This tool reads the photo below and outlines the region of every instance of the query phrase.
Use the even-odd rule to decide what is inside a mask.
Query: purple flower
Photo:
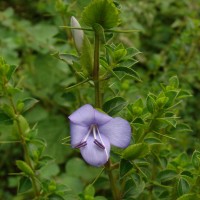
[[[71,144],[73,148],[79,148],[83,157],[88,164],[95,166],[100,166],[104,164],[108,161],[110,153],[110,146],[113,145],[117,147],[124,148],[128,146],[130,142],[131,136],[131,127],[127,121],[119,117],[113,118],[108,115],[98,111],[88,104],[86,104],[74,112],[69,116],[70,124]]]

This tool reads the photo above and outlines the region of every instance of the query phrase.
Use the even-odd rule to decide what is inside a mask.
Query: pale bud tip
[[[79,52],[81,52],[83,42],[84,34],[83,30],[72,29],[72,34],[75,44],[76,47]],[[73,27],[77,28],[81,28],[81,27],[77,19],[73,16],[72,15],[70,25]]]

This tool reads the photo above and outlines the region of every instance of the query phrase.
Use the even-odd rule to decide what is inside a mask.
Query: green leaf
[[[93,56],[92,58],[93,53],[92,48],[90,42],[86,36],[84,36],[82,47],[81,55],[80,57],[80,61],[83,71],[90,75],[92,71],[93,67]]]
[[[180,178],[178,182],[177,188],[178,192],[179,197],[180,196],[188,192],[189,192],[190,188],[190,186],[187,180],[183,178]]]
[[[25,162],[21,160],[17,160],[16,163],[17,167],[26,174],[32,176],[34,175],[34,173],[30,166]]]
[[[93,28],[95,32],[98,36],[100,40],[102,43],[103,44],[105,44],[106,43],[104,30],[102,26],[99,24],[94,24]]]
[[[112,116],[116,114],[122,110],[126,107],[127,103],[125,99],[121,97],[114,97],[103,104],[103,109],[107,114]]]
[[[176,131],[185,132],[192,132],[192,131],[191,127],[187,124],[183,123],[178,123],[176,127]]]
[[[117,75],[111,68],[107,63],[108,62],[106,62],[102,59],[100,59],[100,64],[109,72],[120,81],[120,79]]]
[[[0,125],[3,124],[8,125],[6,124],[11,124],[12,122],[12,118],[11,118],[7,115],[4,113],[0,111]]]
[[[142,107],[143,109],[144,105],[143,102],[141,98],[137,99],[134,103],[133,106]]]
[[[114,27],[118,25],[119,21],[119,12],[112,0],[93,0],[84,10],[82,15],[82,19],[84,23],[88,26],[92,27],[96,24],[100,24],[104,29],[109,29]]]
[[[14,122],[14,127],[18,128],[16,129],[19,130],[18,125],[18,123],[20,127],[20,131],[25,135],[29,135],[28,134],[30,130],[29,124],[28,123],[26,119],[21,115],[19,115],[16,120],[19,122],[14,121],[16,122]]]
[[[90,79],[86,79],[76,84],[70,86],[66,88],[65,87],[65,91],[69,91],[74,89],[89,81],[90,81]]]
[[[158,99],[157,97],[156,103],[159,108],[162,108],[167,102],[169,100],[168,97],[159,97]]]
[[[43,167],[47,164],[54,160],[51,156],[43,156],[41,157],[40,158],[38,163],[38,167],[39,169]]]
[[[155,101],[151,94],[147,96],[146,102],[147,108],[150,113],[154,113],[155,109],[156,102]]]
[[[10,105],[4,104],[2,110],[5,114],[11,118],[14,118],[15,117],[15,113],[13,109]]]
[[[121,178],[125,176],[132,168],[133,167],[131,163],[128,161],[124,159],[121,159],[120,164],[120,176]]]
[[[38,161],[44,150],[46,146],[45,142],[41,139],[33,139],[28,143],[28,147],[30,155],[33,160]]]
[[[117,71],[123,72],[127,75],[130,76],[138,81],[142,82],[141,81],[141,80],[139,76],[136,71],[130,68],[126,67],[116,67],[112,70],[116,72]]]
[[[85,198],[90,197],[94,197],[95,193],[95,188],[90,184],[85,188],[84,193]]]
[[[38,104],[38,100],[33,98],[27,98],[23,100],[24,105],[23,112],[25,112],[32,108],[37,102]]]
[[[197,170],[200,169],[200,152],[196,150],[193,152],[192,159],[192,163],[193,165]]]
[[[177,89],[179,86],[179,81],[177,76],[174,76],[169,79],[169,83],[172,88]]]
[[[97,196],[93,199],[96,200],[106,200],[108,199],[102,196]]]
[[[178,92],[175,90],[170,90],[166,92],[165,91],[165,96],[168,97],[168,101],[166,103],[164,107],[167,108],[171,106],[172,106],[172,105],[174,102],[177,96]]]
[[[48,196],[48,199],[51,200],[64,200],[66,199],[61,196],[57,194],[52,194]]]
[[[152,145],[155,144],[162,144],[162,142],[159,138],[153,137],[147,137],[149,138],[145,138],[144,141],[149,144],[151,145],[152,143]]]
[[[178,198],[177,200],[199,200],[200,199],[200,195],[199,195],[192,193],[187,193],[189,194],[185,194]]]
[[[175,129],[176,127],[177,122],[175,118],[171,117],[173,118],[156,118],[156,120],[167,123],[169,125],[173,126]]]
[[[123,199],[131,200],[134,199],[140,199],[139,197],[142,192],[144,191],[145,187],[145,183],[142,179],[138,174],[134,174],[136,175],[131,176],[131,178],[126,181],[124,189],[124,194]]]
[[[192,97],[192,95],[189,91],[185,90],[182,90],[178,93],[177,98],[181,99],[185,98]]]
[[[18,189],[18,193],[23,193],[27,191],[32,188],[32,184],[31,180],[27,177],[21,177],[19,182]]]
[[[114,59],[116,63],[120,62],[127,53],[127,51],[124,47],[123,49],[121,49],[114,51]]]
[[[51,162],[39,169],[38,171],[40,174],[41,179],[47,179],[57,176],[59,174],[60,170],[59,166],[55,162]]]
[[[169,169],[167,169],[162,171],[158,174],[157,178],[162,182],[168,181],[174,179],[177,175],[176,171]]]
[[[71,159],[66,163],[66,167],[65,168],[67,172],[68,175],[72,177],[76,177],[80,179],[80,178],[86,180],[90,180],[96,177],[99,173],[99,169],[95,168],[88,167],[84,161],[82,160],[84,159],[77,158],[73,158]]]
[[[139,118],[135,118],[132,122],[133,124],[137,124],[144,125],[145,123],[143,119],[138,117]]]
[[[124,150],[122,154],[122,158],[126,159],[127,160],[132,160],[145,157],[147,155],[150,153],[149,145],[148,145],[145,143],[137,143],[139,144],[135,144],[131,145]]]
[[[11,65],[10,64],[9,69],[6,75],[8,80],[10,80],[13,74],[17,68],[17,66]]]
[[[57,52],[51,55],[58,59],[65,62],[66,63],[70,65],[74,64],[73,63],[73,62],[77,62],[79,59],[76,55],[65,53],[61,53]]]

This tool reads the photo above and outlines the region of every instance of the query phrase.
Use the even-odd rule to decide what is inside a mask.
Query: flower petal
[[[128,146],[130,142],[131,136],[131,128],[128,121],[125,120],[119,117],[115,118],[114,118],[107,123],[98,127],[99,129],[100,134],[105,136],[109,138],[111,144],[118,147],[124,148]]]
[[[71,144],[73,148],[77,146],[84,138],[88,132],[89,131],[89,127],[83,126],[70,122],[70,130],[71,140]]]
[[[100,148],[99,146],[94,143],[94,139],[93,135],[90,135],[87,140],[87,145],[84,147],[80,147],[81,153],[84,159],[88,164],[98,167],[103,165],[108,161],[110,152],[110,146],[109,139],[107,137],[103,136],[101,136],[105,149]],[[99,137],[97,135],[97,139],[100,141],[101,141]]]
[[[108,115],[98,111],[98,110],[95,109],[95,124],[100,125],[104,124],[108,122],[113,118]]]
[[[87,104],[81,107],[71,114],[68,118],[69,118],[71,122],[81,125],[85,126],[89,126],[94,123],[94,109],[91,105]]]

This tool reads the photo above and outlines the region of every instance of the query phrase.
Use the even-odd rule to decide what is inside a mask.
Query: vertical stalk
[[[120,195],[118,190],[116,186],[116,180],[114,176],[113,175],[111,167],[111,163],[110,158],[106,164],[105,163],[105,168],[108,174],[109,179],[110,183],[111,190],[112,192],[113,200],[118,200],[120,199]]]
[[[100,43],[100,39],[99,35],[97,31],[95,31],[94,51],[94,60],[93,73],[93,77],[95,92],[95,107],[102,108],[102,96],[100,87],[99,74],[99,55]],[[109,159],[108,161],[105,165],[105,168],[108,174],[108,178],[109,176],[111,191],[112,189],[113,200],[119,200],[119,194],[118,190],[116,186],[116,180],[114,176],[113,175],[111,167],[111,162]]]
[[[26,141],[24,137],[23,132],[21,128],[20,124],[17,118],[16,117],[16,121],[19,134],[22,146],[24,151],[24,155],[26,163],[30,166],[30,167],[34,172],[34,169],[31,163],[31,160],[29,155],[27,146]],[[32,176],[30,177],[33,185],[33,188],[36,198],[39,197],[39,190],[36,183],[35,178],[36,177]],[[12,99],[13,98],[9,97],[10,102],[12,107],[13,107],[14,113],[15,111],[16,116],[18,116],[18,114]]]
[[[95,107],[101,108],[102,107],[102,103],[100,90],[99,75],[99,56],[100,40],[99,35],[95,30],[95,34],[94,49],[94,64],[93,73],[93,77],[95,92]]]
[[[12,108],[13,108],[13,110],[16,116],[16,122],[19,135],[21,144],[22,144],[23,149],[24,153],[25,160],[26,162],[30,167],[34,172],[34,169],[31,163],[31,159],[29,155],[27,146],[26,141],[24,137],[24,135],[19,122],[18,119],[19,114],[18,113],[13,101],[12,97],[8,94],[6,86],[7,82],[7,81],[4,77],[3,80],[3,88],[5,93],[8,97],[8,99]],[[40,197],[39,196],[39,190],[36,183],[35,178],[36,177],[32,176],[30,177],[33,185],[33,188],[36,198]]]

